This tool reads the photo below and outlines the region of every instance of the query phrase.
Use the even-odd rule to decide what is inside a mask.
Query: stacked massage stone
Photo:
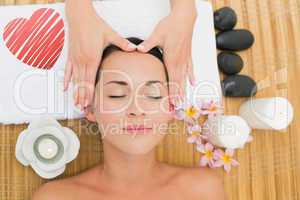
[[[226,75],[225,79],[221,83],[222,87],[222,91],[224,96],[233,97],[249,97],[254,96],[257,92],[257,88],[256,83],[251,77],[244,75],[240,75],[239,72],[243,69],[244,63],[242,59],[236,52],[245,50],[249,48],[253,45],[254,41],[254,36],[250,31],[243,29],[233,29],[237,23],[237,16],[234,10],[228,7],[224,7],[219,9],[214,12],[214,24],[215,28],[219,31],[216,36],[217,49],[221,50],[218,54],[218,66],[220,70]]]

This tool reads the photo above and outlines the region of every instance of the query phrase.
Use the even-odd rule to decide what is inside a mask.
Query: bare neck
[[[104,140],[103,139],[104,158],[103,169],[101,173],[102,178],[108,183],[113,185],[117,187],[120,186],[138,186],[142,187],[149,183],[153,178],[153,176],[159,172],[159,168],[160,166],[158,161],[156,161],[155,149],[146,154],[142,155],[130,155],[123,152],[113,146]]]

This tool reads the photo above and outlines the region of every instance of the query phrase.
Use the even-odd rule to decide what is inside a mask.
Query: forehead
[[[158,80],[162,82],[166,82],[166,76],[163,63],[160,60],[149,54],[142,53],[138,52],[131,52],[115,51],[103,60],[101,67],[102,67],[101,72],[101,79],[104,83],[108,81],[114,80],[123,81],[129,82],[130,81],[134,84],[144,83],[150,80]]]

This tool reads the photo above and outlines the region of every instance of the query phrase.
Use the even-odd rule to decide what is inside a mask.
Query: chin
[[[109,141],[114,147],[127,154],[134,155],[144,155],[150,153],[160,142],[163,137],[163,136],[143,135],[134,136],[130,136],[126,135],[128,136],[122,136],[118,138],[114,138],[114,140],[113,141]]]

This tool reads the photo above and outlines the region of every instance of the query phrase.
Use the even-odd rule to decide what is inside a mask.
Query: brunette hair
[[[155,57],[161,61],[163,63],[166,76],[167,84],[169,81],[169,77],[168,72],[163,60],[163,55],[162,51],[159,47],[155,47],[153,48],[147,52],[149,54]],[[122,49],[117,46],[113,45],[109,45],[111,46],[106,47],[103,52],[102,57],[102,61],[111,54],[116,51],[122,51]],[[131,38],[127,38],[127,40],[136,45],[138,45],[143,42],[143,40],[133,37],[129,37]],[[100,65],[98,68],[96,75],[95,85],[97,85],[98,82],[100,78],[101,66],[101,62]]]

